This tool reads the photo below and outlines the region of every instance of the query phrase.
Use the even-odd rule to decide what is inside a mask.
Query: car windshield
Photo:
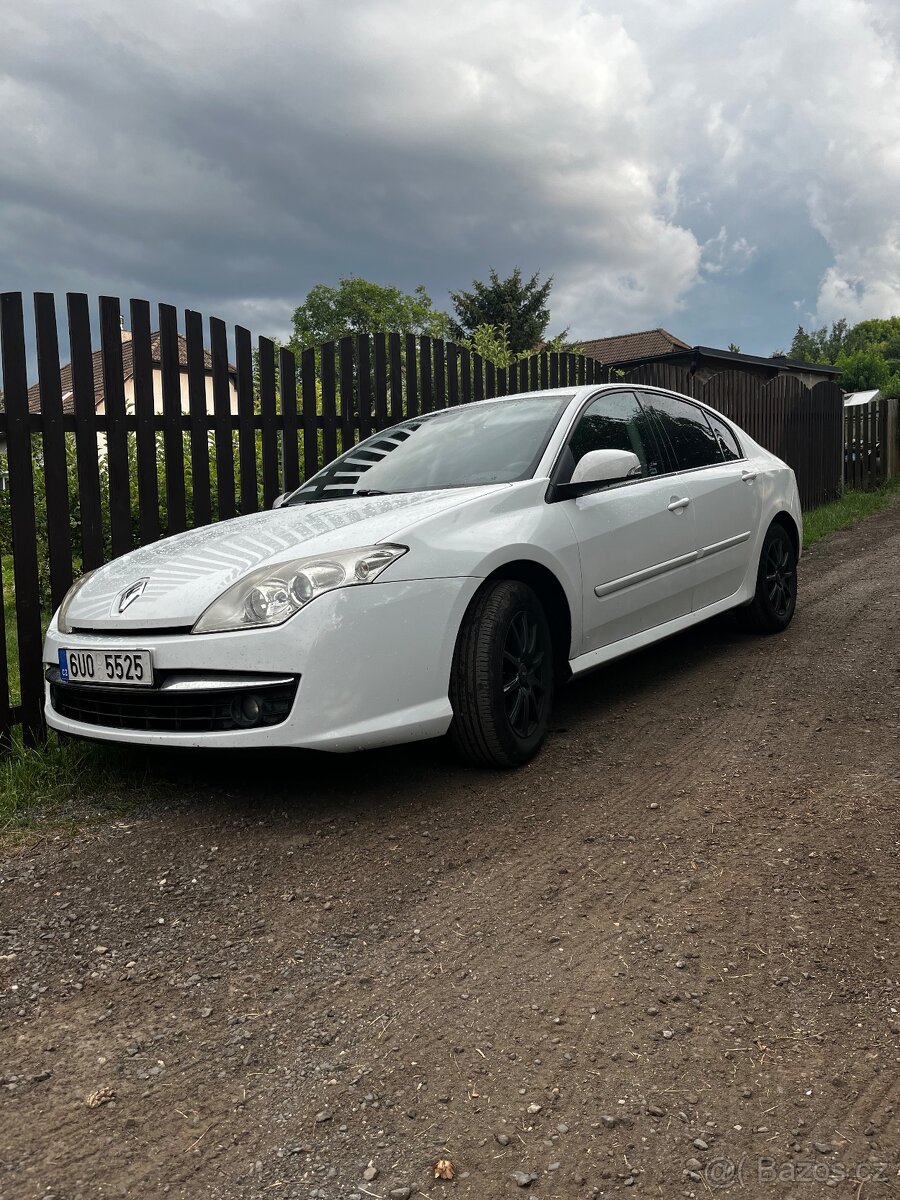
[[[549,393],[539,396],[505,398],[490,403],[459,407],[409,419],[364,441],[320,471],[289,498],[287,504],[313,503],[350,497],[512,482],[532,476],[571,394]]]

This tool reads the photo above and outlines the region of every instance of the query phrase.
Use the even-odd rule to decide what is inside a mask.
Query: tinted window
[[[726,461],[734,461],[744,457],[733,431],[722,421],[710,413],[706,413],[707,418],[718,438],[723,455]]]
[[[311,503],[360,495],[449,488],[510,482],[531,476],[572,394],[548,393],[539,397],[512,397],[478,405],[455,408],[410,419],[363,441],[319,472],[288,499],[287,504]]]
[[[668,441],[676,460],[676,468],[682,470],[698,468],[722,462],[723,454],[718,441],[702,410],[693,405],[670,396],[647,392],[643,398],[645,404],[656,416]]]
[[[569,475],[579,460],[589,451],[608,449],[630,451],[638,456],[643,476],[659,474],[664,470],[648,416],[632,392],[602,394],[590,404],[580,418],[570,440],[571,460],[567,463]]]

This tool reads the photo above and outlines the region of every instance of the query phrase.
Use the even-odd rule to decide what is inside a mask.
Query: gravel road
[[[94,1197],[363,1198],[527,1196],[563,1200],[618,1194],[707,1197],[724,1183],[747,1197],[814,1195],[828,1178],[840,1194],[870,1200],[900,1190],[900,958],[898,954],[900,764],[900,504],[816,547],[801,565],[799,615],[784,637],[750,638],[719,620],[569,686],[545,753],[524,771],[500,775],[456,766],[436,744],[343,758],[290,755],[154,758],[148,770],[178,782],[173,799],[100,828],[46,837],[0,861],[0,1195],[6,1200]]]

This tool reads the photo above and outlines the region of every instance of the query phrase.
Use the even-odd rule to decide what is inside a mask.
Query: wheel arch
[[[801,547],[801,532],[792,514],[786,510],[781,510],[775,514],[770,522],[769,527],[773,525],[779,525],[784,528],[791,540],[796,557],[799,559]]]
[[[537,595],[545,611],[553,640],[554,663],[557,682],[564,682],[570,675],[569,660],[572,638],[572,616],[567,595],[558,577],[545,565],[529,559],[515,559],[496,567],[485,579],[477,595],[481,594],[484,588],[499,580],[516,580],[529,586]]]

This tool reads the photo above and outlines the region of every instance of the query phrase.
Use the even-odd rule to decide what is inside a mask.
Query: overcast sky
[[[551,328],[587,338],[663,325],[687,341],[767,354],[789,344],[795,325],[900,313],[900,5],[894,0],[452,0],[216,0],[215,5],[186,0],[0,0],[0,290],[69,290],[166,300],[247,324],[256,333],[285,334],[293,310],[313,284],[354,274],[409,290],[423,282],[438,306],[490,267],[554,275]]]

